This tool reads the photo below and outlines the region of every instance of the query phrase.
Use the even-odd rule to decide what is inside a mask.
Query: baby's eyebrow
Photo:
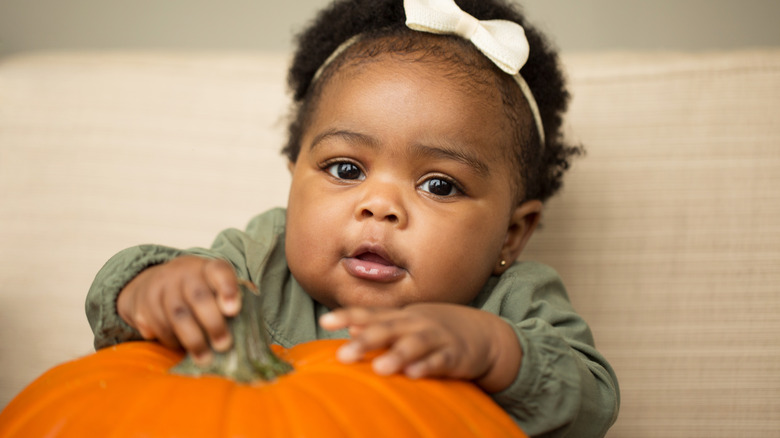
[[[467,166],[480,176],[485,177],[489,175],[489,168],[485,163],[474,154],[468,152],[468,147],[463,145],[455,144],[440,144],[433,146],[422,144],[413,144],[410,148],[410,153],[417,156],[434,159],[445,159],[457,161]],[[381,147],[381,142],[372,136],[352,131],[339,129],[334,129],[322,133],[316,136],[311,143],[310,150],[314,150],[326,140],[333,137],[339,138],[349,143],[376,149]]]
[[[467,147],[444,145],[431,146],[420,144],[416,144],[412,146],[412,152],[420,156],[438,159],[448,159],[460,162],[473,169],[479,176],[486,177],[489,175],[489,167],[474,154],[467,153]]]
[[[332,137],[337,137],[348,142],[348,143],[368,146],[374,148],[379,147],[379,141],[371,136],[352,131],[335,129],[337,130],[331,130],[321,133],[314,138],[309,149],[313,150],[324,141]]]

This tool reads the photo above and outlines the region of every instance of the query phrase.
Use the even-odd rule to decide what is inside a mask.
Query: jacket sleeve
[[[619,406],[619,392],[617,378],[612,368],[595,346],[591,332],[583,318],[574,311],[560,278],[552,268],[538,264],[526,262],[516,265],[502,276],[483,310],[494,311],[513,327],[523,352],[520,370],[514,382],[505,390],[492,395],[495,401],[505,409],[528,435],[544,437],[603,437],[616,419]]]
[[[166,262],[180,255],[182,251],[168,247],[152,245],[142,245],[123,250],[108,260],[97,274],[88,292],[85,306],[86,314],[94,335],[94,348],[98,349],[124,342],[143,339],[138,331],[130,326],[118,315],[116,307],[116,300],[123,287],[142,271],[148,267]]]

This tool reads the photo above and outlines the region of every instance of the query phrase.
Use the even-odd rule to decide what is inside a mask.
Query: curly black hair
[[[520,73],[528,84],[537,103],[544,127],[545,145],[541,146],[540,138],[534,129],[527,103],[512,78],[487,62],[482,68],[494,71],[506,111],[515,126],[513,156],[519,172],[518,184],[525,189],[519,195],[518,202],[534,199],[545,201],[560,189],[565,171],[569,168],[571,158],[584,152],[582,146],[565,144],[562,133],[562,120],[570,98],[556,51],[545,37],[528,23],[519,8],[502,0],[456,0],[460,8],[480,20],[502,19],[516,22],[524,28],[530,48],[529,58]],[[431,40],[442,36],[414,36],[423,34],[406,28],[403,0],[336,0],[320,12],[305,30],[297,36],[297,48],[288,73],[288,85],[292,94],[293,102],[288,132],[288,141],[282,152],[292,163],[297,160],[303,134],[317,103],[320,86],[328,80],[328,74],[322,74],[313,85],[315,74],[337,48],[354,36],[360,35],[364,52],[359,56],[370,57],[382,52],[420,52],[420,44],[412,42],[414,38]],[[406,38],[401,43],[385,45],[385,49],[366,49],[366,45],[375,45],[384,40]],[[344,64],[344,59],[327,67],[332,73]],[[451,40],[456,39],[475,50],[472,45],[457,37],[445,36]],[[350,58],[347,53],[339,58]]]

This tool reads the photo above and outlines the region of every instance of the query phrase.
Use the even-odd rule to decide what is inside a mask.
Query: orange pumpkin
[[[241,280],[242,288],[242,311],[228,322],[234,341],[231,351],[216,354],[211,364],[205,367],[195,365],[192,360],[152,342],[134,342],[118,345],[52,368],[28,386],[0,414],[0,438],[23,437],[209,437],[509,437],[526,437],[505,412],[472,383],[464,381],[429,379],[412,380],[401,375],[385,377],[375,375],[368,361],[345,365],[336,360],[336,350],[344,341],[313,341],[288,349],[269,345],[261,314],[257,312],[262,296],[251,283]]]
[[[181,359],[181,355],[152,342],[135,342],[122,344],[58,366],[45,373],[16,397],[0,415],[0,437],[85,437],[100,436],[123,437],[223,437],[257,436],[268,437],[468,437],[475,436],[526,437],[508,416],[487,396],[470,382],[429,379],[412,380],[400,375],[385,377],[375,375],[368,362],[345,365],[335,360],[335,351],[343,341],[312,341],[287,350],[276,349],[280,356],[292,364],[295,370],[272,381],[246,384],[217,376],[194,377],[171,374],[168,370]]]

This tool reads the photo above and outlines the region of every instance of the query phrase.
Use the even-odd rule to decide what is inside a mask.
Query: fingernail
[[[223,312],[229,315],[233,315],[237,313],[239,309],[238,306],[238,301],[234,298],[224,298],[222,301]]]
[[[413,379],[418,379],[423,377],[424,376],[423,371],[423,367],[419,366],[415,366],[416,365],[411,365],[405,369],[405,375],[410,378]]]
[[[230,336],[223,336],[217,338],[213,340],[213,346],[216,351],[224,352],[230,349],[232,345],[232,340]]]
[[[377,374],[384,375],[389,375],[394,373],[398,371],[398,362],[395,358],[386,356],[380,356],[373,361],[372,366],[374,370]]]
[[[344,363],[351,363],[357,361],[360,357],[359,351],[356,345],[349,343],[339,348],[337,352],[337,359]]]
[[[329,313],[322,315],[320,318],[320,324],[323,325],[333,325],[337,323],[337,318],[334,314],[330,313]]]
[[[205,351],[205,352],[194,354],[196,353],[192,353],[193,359],[197,364],[202,365],[207,365],[211,362],[213,358],[213,354],[209,351]]]

